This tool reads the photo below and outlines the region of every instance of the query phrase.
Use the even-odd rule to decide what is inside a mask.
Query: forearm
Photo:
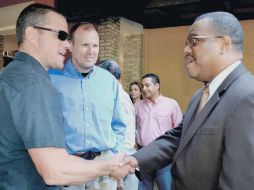
[[[87,182],[100,176],[107,175],[111,174],[117,167],[117,160],[103,160],[105,161],[97,160],[86,160],[82,158],[75,156],[69,155],[64,149],[50,148],[41,148],[40,153],[35,149],[30,149],[29,152],[35,164],[38,171],[43,178],[46,184],[51,185],[79,184]]]
[[[140,170],[140,176],[143,180],[146,176],[150,176],[154,171],[163,167],[171,163],[174,155],[179,144],[179,143],[181,136],[181,132],[182,128],[180,124],[178,127],[169,131],[160,137],[141,149],[136,153],[133,156],[137,159],[139,168]]]
[[[100,176],[108,175],[112,172],[113,168],[110,168],[108,164],[107,165],[104,161],[98,160],[85,160],[85,159],[74,156],[69,155],[65,160],[60,163],[55,165],[54,170],[55,171],[51,173],[50,180],[51,178],[51,184],[82,184],[99,177]]]

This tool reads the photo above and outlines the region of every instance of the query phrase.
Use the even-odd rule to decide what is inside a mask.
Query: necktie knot
[[[198,113],[203,109],[208,101],[209,93],[209,85],[207,84],[206,83],[203,89],[202,94],[199,105],[198,109]]]

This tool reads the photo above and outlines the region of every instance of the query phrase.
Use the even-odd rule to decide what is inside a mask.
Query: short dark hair
[[[81,27],[85,30],[94,30],[98,32],[99,33],[98,25],[96,23],[84,22],[80,22],[75,24],[71,27],[70,32],[70,40],[74,41],[73,40],[74,38],[74,34],[77,29]]]
[[[160,80],[158,76],[157,75],[153,73],[148,73],[150,74],[146,74],[142,77],[142,81],[144,78],[151,78],[153,83],[156,84],[156,83],[160,84]]]
[[[104,60],[100,62],[99,62],[98,66],[108,71],[118,80],[121,78],[121,71],[119,65],[113,60],[112,60],[106,59],[108,60]]]
[[[243,31],[241,25],[239,21],[235,16],[230,13],[226,12],[221,12],[217,11],[219,12],[212,12],[204,14],[196,18],[197,19],[193,22],[196,22],[202,19],[208,19],[211,25],[212,30],[213,28],[214,35],[223,35],[228,36],[230,37],[232,41],[232,45],[237,51],[242,52],[243,50]]]
[[[48,5],[35,3],[36,4],[32,4],[23,9],[18,18],[16,24],[16,37],[18,45],[19,46],[24,41],[24,37],[25,29],[29,26],[34,26],[44,24],[46,21],[45,16],[47,13],[52,11],[61,15],[63,15],[56,10],[56,9]]]

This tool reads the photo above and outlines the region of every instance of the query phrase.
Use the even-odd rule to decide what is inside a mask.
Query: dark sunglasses
[[[69,34],[66,32],[61,30],[57,30],[43,27],[36,26],[32,26],[37,29],[49,31],[53,32],[58,33],[58,39],[62,41],[68,40],[69,38]]]
[[[214,38],[222,38],[225,36],[205,36],[205,35],[203,36],[199,35],[201,36],[195,35],[197,36],[193,35],[189,35],[187,38],[186,43],[185,41],[185,46],[189,46],[192,47],[196,46],[197,42],[197,40],[201,39]]]

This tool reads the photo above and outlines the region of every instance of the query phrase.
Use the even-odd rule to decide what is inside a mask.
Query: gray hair
[[[57,13],[61,15],[56,9],[47,5],[42,4],[38,4],[34,3],[36,4],[32,4],[23,9],[18,18],[16,24],[16,37],[18,45],[19,46],[24,41],[24,37],[25,29],[30,26],[39,26],[45,23],[46,21],[46,15],[47,13],[52,11]]]
[[[202,15],[196,18],[197,19],[193,22],[196,22],[203,19],[208,19],[215,34],[216,35],[223,35],[228,36],[231,38],[233,47],[238,51],[241,52],[243,51],[243,31],[241,25],[239,21],[235,16],[230,13],[226,12],[211,12]]]
[[[99,62],[98,66],[108,71],[118,80],[121,78],[121,71],[119,65],[113,60],[104,60],[100,62]]]

